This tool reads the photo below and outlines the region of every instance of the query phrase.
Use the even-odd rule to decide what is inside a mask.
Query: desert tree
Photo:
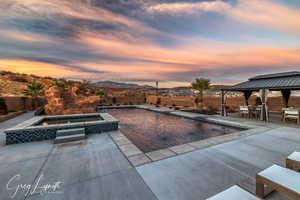
[[[210,84],[211,84],[209,79],[201,78],[196,78],[196,80],[191,84],[192,88],[193,89],[199,92],[200,102],[195,102],[198,103],[203,103],[203,95],[204,91],[210,89]]]

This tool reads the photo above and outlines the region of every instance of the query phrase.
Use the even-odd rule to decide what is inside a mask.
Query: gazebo
[[[229,91],[243,92],[244,96],[245,104],[248,105],[248,101],[250,97],[253,92],[258,92],[262,103],[261,114],[261,120],[267,121],[268,117],[267,113],[268,113],[267,101],[268,91],[280,91],[282,95],[283,101],[283,106],[284,108],[288,107],[288,104],[292,89],[293,90],[300,90],[300,71],[290,71],[292,72],[287,72],[271,74],[261,75],[250,78],[245,82],[240,83],[229,87],[221,88],[221,95],[222,99],[221,104],[221,115],[224,116],[226,115],[225,105],[226,103],[226,93]]]

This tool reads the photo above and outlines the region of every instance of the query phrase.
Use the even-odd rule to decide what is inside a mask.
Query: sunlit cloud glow
[[[114,1],[109,4],[99,0],[5,0],[0,6],[0,70],[6,70],[48,76],[98,80],[109,80],[146,82],[157,80],[172,84],[187,83],[200,76],[211,78],[214,83],[232,83],[240,81],[257,74],[296,70],[300,67],[300,9],[292,8],[291,4],[287,4],[273,0],[238,0],[234,3],[225,0],[205,1],[201,0],[168,2],[156,0],[146,1],[135,0],[129,1]]]

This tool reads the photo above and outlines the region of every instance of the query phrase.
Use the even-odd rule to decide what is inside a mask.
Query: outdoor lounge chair
[[[255,119],[259,119],[260,118],[262,106],[260,105],[259,105],[255,107],[255,111],[254,116],[255,114]]]
[[[206,200],[259,200],[261,199],[257,197],[248,192],[236,185],[235,185],[220,193]]]
[[[286,121],[286,119],[293,119],[297,120],[297,123],[300,124],[300,117],[299,110],[295,109],[286,109],[285,111],[284,109],[283,120],[285,123]]]
[[[298,171],[300,168],[300,152],[292,152],[294,153],[290,154],[286,160],[286,167],[293,170]]]
[[[244,114],[245,115],[249,118],[250,117],[250,113],[249,108],[248,106],[240,106],[240,115],[242,118]]]
[[[296,200],[300,200],[300,173],[294,171],[277,165],[274,165],[270,167],[257,174],[256,179],[256,195],[262,198],[263,198],[274,190],[275,190],[283,194],[284,194],[290,198]]]

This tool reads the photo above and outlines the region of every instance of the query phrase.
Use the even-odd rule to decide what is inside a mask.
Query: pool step
[[[76,128],[72,129],[65,129],[59,130],[56,132],[56,136],[66,136],[78,134],[85,134],[85,129],[83,128]]]
[[[57,136],[54,140],[54,144],[56,144],[70,142],[82,140],[86,138],[86,135],[84,134],[75,134],[75,135],[59,136]]]
[[[75,128],[73,129],[68,129],[58,130],[56,133],[56,137],[54,141],[54,144],[64,143],[67,142],[78,141],[86,138],[85,129],[83,128]]]

